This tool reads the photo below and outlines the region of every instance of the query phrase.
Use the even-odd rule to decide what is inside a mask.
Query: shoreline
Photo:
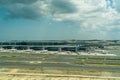
[[[2,49],[4,50],[0,50],[0,52],[4,52],[13,53],[26,53],[39,54],[52,54],[65,55],[79,55],[92,56],[118,56],[115,54],[107,53],[103,54],[105,53],[93,52],[82,52],[84,51],[80,52],[76,52],[66,51],[60,51],[62,52],[57,51],[53,51],[41,50],[35,50],[37,51],[33,50],[18,50],[12,49],[14,50],[10,49]]]

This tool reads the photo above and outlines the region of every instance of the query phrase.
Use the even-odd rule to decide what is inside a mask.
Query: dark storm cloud
[[[64,0],[52,0],[51,3],[51,9],[53,10],[51,10],[53,14],[56,13],[54,14],[59,13],[57,14],[62,13],[72,13],[76,11],[75,6],[76,5],[73,5],[70,1]]]
[[[70,1],[62,0],[0,0],[0,7],[1,7],[5,9],[6,9],[7,13],[6,17],[9,18],[22,18],[31,19],[35,19],[40,18],[45,15],[46,16],[57,14],[66,13],[72,13],[76,11],[75,8],[75,7]]]
[[[0,7],[1,7],[5,9],[6,9],[6,13],[7,13],[5,17],[6,18],[22,18],[31,19],[35,19],[41,16],[42,15],[38,12],[38,8],[35,6],[33,6],[33,3],[37,2],[39,0],[0,0]]]
[[[0,0],[0,5],[7,5],[11,4],[9,5],[13,4],[13,5],[17,3],[28,4],[30,4],[36,2],[38,0]]]
[[[6,17],[11,18],[20,18],[33,19],[38,19],[36,18],[41,17],[41,13],[39,11],[38,13],[38,8],[34,6],[28,5],[19,5],[15,4],[17,5],[10,5],[9,7],[5,7],[6,10],[7,8],[8,14],[7,13]]]

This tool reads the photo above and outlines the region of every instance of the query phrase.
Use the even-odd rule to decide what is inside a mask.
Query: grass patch
[[[103,58],[95,57],[90,58],[92,57],[78,57],[80,58],[76,58],[78,59],[82,60],[80,59],[91,60],[105,60],[103,59],[108,60],[120,60],[120,58],[113,58],[101,57]]]
[[[0,56],[0,58],[16,58],[18,56],[13,56],[15,55],[11,56]]]

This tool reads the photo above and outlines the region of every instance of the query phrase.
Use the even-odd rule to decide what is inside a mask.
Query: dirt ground
[[[0,58],[0,80],[120,80],[120,73],[119,62],[120,58],[119,57],[115,58],[109,58],[103,59],[103,57],[96,57],[96,58],[93,56],[88,59],[88,55],[87,58],[83,56],[79,56],[65,55],[60,55],[36,54],[24,54],[10,53],[12,54],[6,53],[0,53],[1,57]],[[103,64],[104,61],[109,63],[113,63],[111,64],[113,65],[105,63]],[[89,65],[88,63],[87,65],[87,61],[90,61]],[[93,63],[91,65],[91,62],[95,62]],[[102,64],[100,63],[98,62],[102,62]],[[85,62],[86,60],[86,64]]]
[[[90,78],[76,77],[55,77],[47,76],[49,77],[45,76],[27,76],[21,75],[23,76],[13,75],[0,75],[0,80],[120,80],[120,79],[115,79],[111,78],[113,79],[107,78]]]
[[[81,75],[76,74],[78,75],[74,74],[63,74],[59,73],[61,74],[57,74],[53,73],[55,74],[51,73],[52,74],[48,73],[50,74],[46,73],[33,73],[35,72],[27,73],[28,72],[23,73],[19,72],[21,70],[19,69],[12,69],[8,70],[4,71],[6,72],[0,71],[0,80],[120,80],[120,77],[113,77],[109,76],[112,74],[107,72],[103,72],[102,71],[101,76],[95,76],[83,75],[79,74]],[[101,74],[99,73],[98,73],[99,75]]]

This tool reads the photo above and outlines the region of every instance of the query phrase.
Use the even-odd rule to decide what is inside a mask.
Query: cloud
[[[20,18],[31,19],[35,19],[41,16],[41,15],[38,11],[36,6],[32,5],[36,2],[38,1],[36,0],[1,0],[0,3],[0,7],[4,8],[5,10],[6,8],[7,13],[6,11],[6,16],[4,17],[9,18]]]
[[[114,0],[115,2],[115,7],[118,12],[120,12],[120,0]]]
[[[58,14],[63,13],[61,14],[70,13],[74,13],[76,11],[75,6],[76,5],[74,5],[70,2],[66,0],[52,0],[50,4],[50,10],[52,14]]]
[[[39,18],[43,16],[52,16],[52,17],[56,15],[56,14],[60,14],[73,13],[76,11],[75,8],[75,7],[71,2],[63,0],[1,0],[0,3],[0,7],[4,8],[8,11],[6,16],[10,18],[24,18],[28,19],[26,18],[31,19],[29,18],[34,19]]]
[[[0,0],[0,5],[9,5],[13,4],[13,5],[18,3],[25,4],[31,4],[37,1],[38,0]]]
[[[13,17],[24,18],[38,18],[45,15],[45,16],[49,16],[56,20],[62,20],[60,21],[69,20],[76,20],[89,18],[98,16],[99,15],[104,14],[104,12],[108,10],[106,8],[108,5],[111,6],[113,5],[110,5],[110,1],[112,0],[88,0],[90,1],[86,0],[68,0],[70,1],[64,0],[1,0],[0,2],[0,6],[4,8],[8,11],[8,15]]]
[[[71,23],[75,24],[78,28],[78,34],[82,34],[86,36],[87,38],[87,34],[92,35],[93,37],[97,36],[102,38],[108,37],[106,38],[111,38],[111,36],[109,35],[113,28],[115,31],[120,25],[120,7],[119,9],[120,4],[120,0],[0,0],[0,7],[2,7],[6,9],[7,11],[7,13],[6,17],[13,18],[17,18],[34,19],[39,19],[44,16],[49,17],[56,21],[59,21]],[[115,32],[116,31],[112,32],[115,33]]]

